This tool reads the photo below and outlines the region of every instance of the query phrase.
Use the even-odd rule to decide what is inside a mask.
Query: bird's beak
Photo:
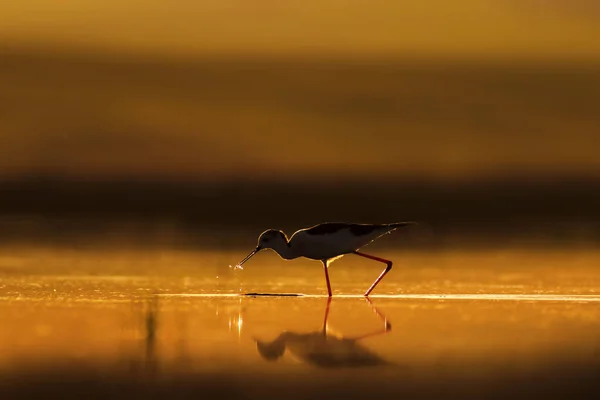
[[[238,267],[242,266],[246,261],[247,261],[259,251],[261,250],[261,246],[257,246],[254,250],[247,255],[242,261],[238,263]]]

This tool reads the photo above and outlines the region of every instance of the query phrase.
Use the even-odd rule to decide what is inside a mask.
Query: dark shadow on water
[[[146,372],[152,374],[156,372],[157,365],[156,352],[156,339],[158,327],[158,299],[156,296],[152,296],[147,302],[144,317],[145,333],[144,337],[145,349],[145,362]]]
[[[319,367],[328,368],[355,367],[362,367],[388,365],[393,365],[359,343],[361,340],[378,335],[385,334],[391,331],[391,324],[387,319],[372,303],[368,298],[366,300],[383,323],[383,327],[373,332],[353,337],[347,337],[334,335],[329,332],[328,321],[330,309],[331,298],[327,298],[323,324],[320,330],[307,333],[285,331],[281,333],[272,341],[264,341],[255,339],[258,351],[262,358],[268,361],[275,361],[283,357],[286,350],[303,362]]]
[[[471,399],[544,398],[548,399],[595,398],[600,394],[600,384],[598,378],[598,362],[592,365],[578,363],[550,366],[534,372],[519,373],[510,368],[498,368],[495,374],[479,378],[456,377],[453,372],[441,371],[421,377],[409,376],[405,374],[358,376],[331,374],[325,377],[318,377],[313,374],[282,373],[275,376],[257,371],[244,372],[232,371],[181,374],[163,379],[142,379],[93,365],[63,364],[38,366],[27,370],[17,370],[0,377],[0,399],[58,398],[65,399],[93,398],[98,399],[164,398],[175,399],[200,398],[240,399],[309,399],[339,396],[350,399],[399,399],[459,398]]]
[[[158,349],[157,338],[159,334],[160,309],[159,304],[159,297],[154,294],[136,300],[132,300],[131,306],[133,324],[131,328],[135,333],[135,342],[132,353],[125,356],[127,358],[129,367],[128,370],[132,375],[154,379],[157,375],[159,370],[160,360]]]

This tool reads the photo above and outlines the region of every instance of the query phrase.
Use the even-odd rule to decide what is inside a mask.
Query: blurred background
[[[3,243],[34,241],[73,244],[166,243],[179,246],[253,246],[257,234],[270,227],[291,231],[325,221],[384,222],[416,220],[424,224],[404,242],[411,246],[597,245],[600,238],[600,22],[600,4],[590,0],[453,1],[333,0],[306,1],[245,0],[161,1],[111,0],[66,1],[25,0],[0,4],[0,233]]]
[[[83,398],[82,393],[113,398],[151,397],[188,398],[215,392],[221,398],[331,397],[422,398],[501,398],[574,397],[599,391],[600,185],[600,1],[588,0],[4,0],[0,6],[0,398]],[[326,221],[380,223],[414,220],[419,226],[400,230],[369,245],[368,252],[394,261],[394,269],[374,291],[376,307],[361,296],[384,267],[353,255],[336,262],[330,272],[334,295],[330,315],[320,263],[300,258],[288,263],[271,253],[258,256],[241,271],[229,268],[255,247],[258,234],[270,227],[293,231]],[[282,337],[305,358],[303,363],[288,350],[278,362],[265,362],[254,340],[273,341]],[[310,364],[334,359],[343,368],[365,358],[389,360],[394,366],[323,371]],[[349,338],[394,325],[394,330],[363,342],[323,339],[322,326],[331,322],[331,333]],[[242,293],[304,293],[304,297],[255,297]]]

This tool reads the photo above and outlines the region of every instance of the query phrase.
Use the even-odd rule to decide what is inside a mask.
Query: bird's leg
[[[356,251],[352,252],[357,255],[377,261],[384,263],[388,266],[387,267],[373,283],[365,293],[364,296],[369,296],[369,295],[373,290],[376,286],[391,269],[392,267],[392,261],[381,258]]]
[[[365,298],[367,302],[371,307],[372,310],[384,323],[385,328],[386,332],[390,330],[391,330],[392,327],[390,322],[388,321],[386,316],[379,310],[374,306],[371,300],[367,297],[368,298]]]
[[[331,297],[332,295],[331,287],[328,272],[328,260],[322,260],[322,261],[324,268],[325,275],[328,293],[328,296]]]
[[[366,338],[382,334],[385,334],[392,330],[391,323],[388,322],[386,317],[374,306],[369,298],[366,298],[367,301],[371,307],[371,308],[384,323],[384,328],[370,333],[365,334],[352,338],[352,340],[358,341]]]
[[[331,297],[328,297],[325,310],[324,319],[323,323],[322,332],[323,336],[326,336],[327,333],[328,323],[329,310],[330,310]]]

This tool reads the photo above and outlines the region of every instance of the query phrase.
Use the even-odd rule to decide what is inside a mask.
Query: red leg
[[[391,328],[391,323],[388,322],[386,317],[372,304],[371,300],[367,296],[366,300],[369,305],[374,313],[379,317],[384,324],[384,326],[382,329],[369,333],[354,337],[351,339],[356,341],[371,337],[378,335],[385,334],[391,331],[392,327]]]
[[[388,321],[386,316],[379,310],[374,306],[371,300],[367,297],[366,299],[367,303],[371,306],[371,308],[376,315],[384,322],[385,330],[387,331],[391,330],[392,327],[390,322]]]
[[[392,267],[392,261],[381,258],[363,253],[354,250],[354,254],[367,258],[384,263],[387,265],[386,269],[379,276],[365,293],[364,296],[369,296],[369,295],[373,290],[376,286],[391,269]]]
[[[326,306],[325,311],[323,325],[322,332],[324,336],[326,336],[328,323],[329,310],[330,310],[331,297],[328,297]]]
[[[323,262],[324,269],[326,280],[327,288],[328,292],[328,296],[331,297],[332,295],[331,287],[328,272],[328,264],[327,260],[323,260],[322,262]]]

